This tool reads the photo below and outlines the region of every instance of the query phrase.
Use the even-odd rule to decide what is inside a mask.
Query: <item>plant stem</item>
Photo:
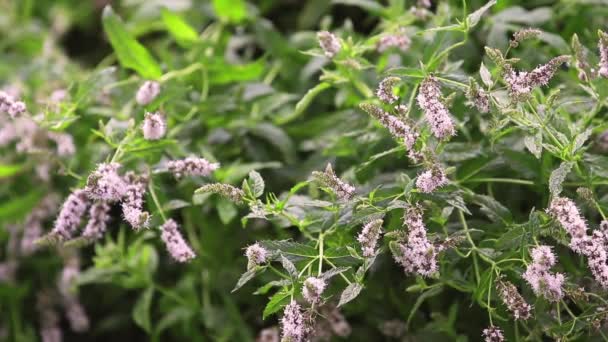
[[[318,272],[318,276],[320,276],[322,272],[322,266],[324,258],[324,233],[320,233],[319,236],[319,259]]]

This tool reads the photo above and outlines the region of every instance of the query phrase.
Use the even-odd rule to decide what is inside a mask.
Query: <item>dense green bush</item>
[[[608,340],[608,285],[607,156],[608,57],[607,8],[604,0],[562,1],[263,0],[45,1],[0,1],[0,259],[0,337],[16,341],[105,340],[205,341],[406,340],[539,341]]]

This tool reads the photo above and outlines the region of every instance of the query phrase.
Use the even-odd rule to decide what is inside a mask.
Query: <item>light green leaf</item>
[[[110,5],[104,8],[102,18],[102,22],[104,30],[117,56],[120,63],[123,67],[135,70],[141,76],[147,79],[157,79],[162,75],[161,68],[145,47],[130,35],[120,17],[115,14]]]
[[[253,170],[249,173],[249,181],[251,185],[251,189],[252,193],[256,198],[260,197],[263,193],[264,191],[265,185],[264,181],[261,176],[257,171]]]
[[[290,296],[290,292],[285,291],[281,290],[271,297],[265,308],[263,312],[263,321],[269,316],[278,311],[286,305],[288,304]]]
[[[232,23],[238,23],[244,20],[247,16],[247,12],[244,0],[213,0],[213,6],[215,11],[217,15],[222,21],[226,21]]]
[[[219,198],[217,205],[217,209],[220,220],[225,225],[229,224],[238,214],[238,211],[235,205],[230,201],[224,198]]]
[[[0,165],[0,178],[4,178],[12,176],[16,174],[23,169],[23,165],[17,164],[7,164],[5,165]]]
[[[298,101],[292,114],[278,118],[277,121],[278,124],[284,124],[293,120],[299,117],[309,106],[316,96],[331,86],[328,82],[323,82],[318,84],[314,87],[308,90],[306,94]]]
[[[470,14],[467,18],[468,26],[471,28],[477,25],[479,22],[481,18],[491,7],[497,3],[497,0],[491,0],[483,6],[474,12]]]
[[[154,288],[150,287],[144,291],[139,298],[133,308],[132,315],[134,322],[148,333],[151,333],[151,328],[150,309],[153,296]]]
[[[162,19],[169,33],[174,37],[178,44],[184,47],[189,47],[198,40],[198,35],[195,29],[186,22],[181,16],[166,9],[162,9],[161,13],[162,15]]]

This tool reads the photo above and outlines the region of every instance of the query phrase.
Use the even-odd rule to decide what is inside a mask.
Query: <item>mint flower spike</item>
[[[412,149],[418,138],[419,134],[416,130],[399,118],[389,114],[381,108],[372,104],[365,103],[360,105],[360,108],[379,121],[384,127],[388,129],[392,136],[397,139],[403,139],[405,147],[409,151]],[[402,105],[395,107],[399,114],[405,113],[408,109]]]
[[[483,334],[482,335],[484,338],[484,342],[501,342],[505,341],[504,335],[501,329],[493,325],[483,330]]]
[[[257,242],[256,243],[247,247],[245,254],[248,260],[248,271],[258,265],[260,265],[266,262],[269,252]]]
[[[378,41],[376,46],[376,50],[381,53],[391,48],[397,48],[403,52],[406,52],[409,48],[411,44],[411,40],[402,28],[399,32],[391,34],[386,34],[381,37]]]
[[[376,94],[379,99],[385,103],[389,104],[393,103],[399,99],[393,92],[393,87],[399,83],[400,79],[397,77],[385,77],[379,84],[377,89]]]
[[[351,185],[343,181],[337,177],[332,168],[330,163],[328,164],[324,172],[314,171],[312,173],[312,177],[325,186],[332,189],[338,198],[339,200],[346,201],[350,200],[354,197],[355,193],[355,188]]]
[[[142,128],[142,132],[145,140],[158,140],[165,136],[167,127],[165,119],[163,115],[156,112],[152,113],[146,112],[143,123]]]
[[[376,249],[378,240],[382,231],[383,219],[377,219],[369,222],[364,225],[362,230],[358,236],[357,240],[361,245],[362,253],[364,257],[373,257],[376,253]]]
[[[331,59],[337,55],[341,48],[341,44],[337,36],[330,32],[326,31],[321,31],[317,33],[317,37],[319,42],[320,47],[323,49],[325,56]]]
[[[64,202],[58,216],[53,229],[48,237],[54,240],[58,240],[60,243],[71,239],[78,229],[85,212],[89,205],[87,194],[83,189],[78,189],[71,193]]]
[[[99,201],[91,206],[89,210],[89,220],[81,236],[81,237],[90,242],[93,241],[98,240],[102,237],[106,230],[108,222],[110,218],[109,212],[111,208],[110,207],[107,202]]]
[[[323,293],[326,287],[326,283],[323,279],[314,277],[308,277],[304,282],[302,290],[303,298],[311,304],[316,304],[320,302],[322,293]]]
[[[422,209],[416,206],[412,206],[407,209],[404,214],[404,223],[408,230],[407,243],[397,243],[397,252],[393,254],[397,263],[401,264],[406,273],[414,273],[423,276],[430,276],[438,272],[437,257],[437,252],[428,239],[426,227],[423,222]]]
[[[294,301],[290,301],[292,302],[286,306],[283,313],[283,316],[280,321],[281,325],[282,337],[282,342],[303,342],[306,340],[307,330],[303,313],[302,313],[300,305]]]
[[[505,64],[503,72],[503,78],[509,89],[509,94],[512,100],[516,102],[523,101],[527,99],[534,88],[540,86],[545,86],[552,79],[559,67],[570,59],[570,56],[564,55],[551,59],[548,63],[539,66],[530,72],[514,70],[511,65]]]
[[[91,173],[87,179],[87,183],[85,190],[91,199],[113,202],[120,200],[124,196],[127,185],[122,177],[118,173],[118,169],[122,166],[118,163],[100,163],[96,170]]]
[[[416,186],[421,192],[426,193],[430,193],[434,191],[434,190],[447,184],[449,181],[443,169],[438,166],[434,166],[430,169],[425,171],[418,175],[416,182]]]
[[[419,107],[423,110],[426,119],[431,128],[431,131],[437,139],[446,139],[456,134],[455,128],[449,111],[441,99],[442,97],[440,85],[436,77],[430,76],[421,83],[419,93],[417,96],[417,100]]]
[[[168,219],[161,227],[161,238],[165,245],[170,255],[177,261],[181,263],[187,262],[191,260],[196,256],[192,249],[186,242],[180,232],[179,232],[177,223],[172,219]]]
[[[150,214],[143,210],[144,196],[145,196],[148,180],[147,176],[136,176],[133,172],[129,172],[124,177],[126,185],[127,183],[121,205],[123,217],[134,229],[138,229],[147,227],[149,223]]]
[[[211,184],[206,184],[197,189],[194,193],[213,193],[218,194],[228,199],[237,204],[242,204],[245,193],[240,189],[228,184],[218,183],[213,183]]]
[[[527,320],[531,315],[532,306],[528,304],[518,291],[515,285],[510,282],[506,281],[500,280],[497,284],[498,293],[502,301],[510,312],[512,313],[515,319]]]
[[[599,39],[598,45],[600,56],[599,67],[598,74],[604,78],[608,78],[608,34],[600,30],[598,31]]]
[[[27,108],[24,102],[15,100],[11,95],[3,91],[0,91],[0,113],[5,113],[9,115],[13,119],[19,116],[27,111]]]
[[[550,246],[541,245],[533,249],[531,253],[532,259],[532,263],[529,264],[523,275],[523,277],[529,284],[536,295],[541,296],[552,302],[556,302],[563,298],[563,291],[562,287],[565,280],[564,274],[559,273],[550,273],[550,268],[556,264],[556,258]]]
[[[174,160],[167,162],[168,171],[174,174],[176,178],[180,178],[183,176],[208,176],[214,171],[218,169],[220,165],[219,163],[212,163],[207,160],[203,158],[193,157],[189,157],[181,160]]]
[[[141,87],[137,91],[135,99],[138,104],[144,106],[150,103],[159,95],[160,91],[160,83],[153,81],[145,81]]]

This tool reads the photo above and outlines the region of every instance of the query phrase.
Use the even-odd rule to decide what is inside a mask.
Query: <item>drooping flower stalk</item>
[[[535,38],[539,36],[539,35],[543,32],[538,29],[532,28],[525,28],[517,31],[513,34],[513,38],[510,41],[510,45],[512,48],[516,48],[519,44],[521,42],[525,40]]]
[[[168,162],[167,165],[169,172],[173,173],[177,178],[184,176],[207,176],[220,167],[220,163],[212,163],[207,160],[203,158],[189,157],[181,160],[173,160]]]
[[[25,103],[21,101],[15,100],[11,95],[4,91],[0,91],[0,113],[6,113],[13,119],[24,113],[27,109]]]
[[[383,221],[382,219],[376,219],[365,224],[357,239],[361,246],[362,253],[364,257],[371,257],[375,255],[376,251],[377,243],[380,236],[382,227]]]
[[[89,210],[89,220],[81,236],[83,238],[88,241],[94,241],[100,239],[106,231],[108,220],[109,222],[110,217],[109,213],[110,209],[110,205],[106,202],[102,201],[99,201],[93,204]]]
[[[59,316],[54,307],[53,298],[48,290],[41,290],[36,297],[36,306],[40,319],[40,335],[43,342],[61,342],[63,339],[63,334],[59,324],[60,322]]]
[[[60,211],[54,227],[49,237],[53,237],[61,241],[66,241],[72,238],[78,229],[82,219],[89,204],[87,195],[85,190],[79,189],[72,192],[64,202]]]
[[[141,87],[138,90],[136,94],[136,102],[140,105],[144,106],[150,103],[159,95],[160,91],[160,83],[153,81],[145,81]]]
[[[514,70],[509,64],[505,64],[503,72],[503,77],[509,89],[509,94],[512,100],[517,102],[527,99],[531,92],[535,87],[547,85],[556,72],[559,67],[570,59],[570,56],[559,56],[552,59],[547,63],[539,66],[530,72]]]
[[[57,194],[52,193],[45,196],[35,208],[30,213],[27,217],[24,224],[23,233],[20,244],[20,253],[26,256],[31,254],[39,248],[34,242],[41,237],[43,229],[42,222],[56,212],[60,199]]]
[[[312,173],[312,177],[326,187],[331,188],[339,199],[345,201],[349,200],[353,198],[355,194],[355,189],[351,184],[346,183],[336,176],[330,164],[328,164],[324,172],[314,171]]]
[[[169,253],[176,261],[184,263],[189,261],[195,257],[195,254],[188,244],[186,242],[180,232],[179,232],[177,223],[173,219],[168,219],[161,227],[162,232],[161,237]]]
[[[508,281],[500,280],[497,284],[497,288],[499,296],[507,308],[513,315],[515,319],[527,320],[531,315],[532,306],[528,304],[518,291],[515,285]]]
[[[536,295],[545,297],[548,301],[555,302],[560,300],[563,296],[563,291],[562,287],[565,279],[564,275],[560,273],[551,273],[550,268],[555,265],[556,261],[555,255],[553,253],[550,246],[546,246],[542,245],[534,248],[531,253],[532,259],[532,263],[529,264],[523,275],[523,277],[529,284]]]
[[[418,104],[425,114],[426,119],[430,126],[434,136],[439,139],[446,139],[456,134],[454,124],[450,116],[450,112],[441,99],[442,96],[440,86],[438,81],[435,77],[430,76],[421,83],[419,93],[417,96],[417,100]]]
[[[393,137],[399,139],[403,139],[405,147],[409,152],[412,148],[420,134],[402,120],[389,114],[381,108],[371,104],[363,103],[360,107],[367,113],[375,118],[386,128],[387,128]]]

